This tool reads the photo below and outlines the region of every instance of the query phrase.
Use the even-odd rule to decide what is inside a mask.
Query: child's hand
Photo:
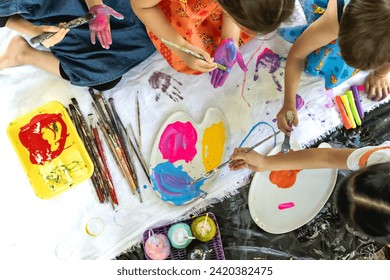
[[[286,119],[286,114],[288,111],[292,111],[294,114],[293,126],[298,126],[298,115],[296,109],[296,104],[285,103],[277,115],[277,125],[280,131],[281,131],[285,134],[290,135],[292,130],[292,127],[289,126]]]
[[[58,26],[60,27],[53,26],[37,26],[38,31],[36,32],[39,34],[46,32],[55,32],[55,34],[49,38],[41,42],[41,44],[47,48],[49,48],[55,45],[61,41],[63,40],[63,39],[69,31],[69,29],[61,28],[61,27],[61,26],[63,23]]]
[[[235,63],[238,62],[241,69],[245,72],[248,70],[243,59],[241,54],[238,48],[235,44],[232,38],[230,38],[222,41],[216,51],[214,56],[215,62],[223,65],[227,67],[227,70],[225,71],[217,68],[211,72],[212,77],[211,82],[214,88],[220,87],[223,85]]]
[[[95,15],[95,17],[89,24],[92,45],[96,43],[96,35],[99,41],[103,48],[108,49],[112,43],[112,40],[110,28],[110,15],[118,19],[123,19],[124,17],[123,15],[117,12],[113,9],[106,5],[103,4],[99,5],[95,5],[90,8],[89,12]]]
[[[213,70],[217,67],[217,65],[213,60],[208,53],[201,49],[195,46],[194,46],[187,42],[184,46],[186,48],[192,51],[201,55],[205,58],[206,61],[204,61],[186,53],[181,51],[177,52],[177,53],[183,60],[186,65],[192,69],[203,73],[212,71]]]
[[[265,157],[262,155],[253,150],[247,152],[248,148],[236,148],[230,158],[231,162],[230,160],[229,166],[230,170],[235,171],[242,169],[247,168],[253,171],[258,172],[262,171],[261,169],[262,161]]]
[[[374,71],[373,72],[369,74],[365,81],[365,89],[368,95],[368,99],[376,101],[382,100],[388,96],[390,92],[390,82],[387,74],[383,75]]]

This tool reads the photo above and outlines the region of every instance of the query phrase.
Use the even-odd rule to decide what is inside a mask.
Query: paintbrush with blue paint
[[[91,13],[87,13],[87,14],[81,17],[79,17],[68,22],[61,26],[60,27],[62,28],[69,29],[77,27],[84,24],[88,23],[95,18],[95,15]],[[30,41],[33,44],[40,43],[45,40],[48,39],[58,32],[44,32],[30,39]]]
[[[193,185],[200,181],[204,179],[208,179],[212,177],[218,170],[224,167],[230,163],[232,161],[229,159],[221,164],[215,168],[209,171],[204,175],[191,182],[190,185]],[[273,137],[275,137],[281,132],[279,131],[269,136],[257,143],[247,149],[246,152],[247,154],[250,150],[251,151],[260,145],[267,141]]]
[[[191,50],[163,38],[161,38],[161,41],[165,44],[175,48],[184,52],[188,54],[204,61],[206,61],[206,59],[200,54],[196,53]],[[227,71],[227,67],[221,64],[217,63],[217,68],[223,70],[223,71]]]

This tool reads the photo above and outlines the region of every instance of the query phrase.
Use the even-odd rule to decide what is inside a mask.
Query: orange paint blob
[[[295,183],[296,182],[297,174],[302,170],[283,170],[281,171],[272,171],[269,176],[269,180],[280,188],[288,188],[292,187]]]
[[[297,174],[302,170],[282,170],[280,171],[274,171],[270,172],[269,179],[272,183],[276,185],[280,188],[288,188],[292,187],[295,183],[296,182]],[[289,152],[293,152],[292,148]],[[281,152],[277,153],[281,155]]]

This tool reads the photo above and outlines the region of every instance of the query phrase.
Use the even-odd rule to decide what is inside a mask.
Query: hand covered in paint
[[[96,44],[96,35],[99,41],[103,48],[108,49],[112,43],[111,33],[110,28],[110,15],[118,19],[123,19],[124,17],[123,15],[117,12],[110,7],[103,4],[99,5],[95,5],[90,8],[89,12],[95,15],[95,18],[89,23],[89,27],[91,36],[91,40],[92,44]]]
[[[292,127],[288,125],[286,118],[286,115],[288,111],[289,111],[293,112],[294,116],[293,124],[294,126],[298,126],[298,116],[296,108],[296,103],[285,103],[277,115],[277,125],[280,131],[284,133],[285,134],[290,135],[292,130]]]
[[[261,168],[263,160],[264,160],[265,156],[262,155],[253,150],[247,152],[248,148],[236,148],[230,158],[230,161],[229,166],[230,170],[235,171],[246,168],[256,172],[262,172]]]
[[[221,64],[227,67],[226,71],[217,68],[211,72],[211,83],[214,88],[220,87],[223,85],[235,63],[238,62],[239,66],[244,72],[247,71],[247,68],[240,52],[238,48],[235,44],[232,38],[230,38],[222,41],[216,51],[214,55],[214,62]]]
[[[376,71],[374,71],[368,75],[366,79],[364,84],[365,86],[365,91],[366,91],[368,95],[368,99],[372,100],[377,101],[381,100],[387,97],[390,93],[390,81],[388,75],[389,74],[381,74]]]

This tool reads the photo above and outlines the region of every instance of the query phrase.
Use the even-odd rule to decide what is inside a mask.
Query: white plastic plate
[[[250,213],[255,223],[262,229],[267,232],[275,234],[280,234],[292,231],[302,226],[311,220],[322,208],[329,198],[334,188],[337,178],[337,169],[309,169],[307,170],[301,170],[297,175],[295,184],[289,188],[280,188],[271,182],[269,179],[270,172],[259,172],[254,175],[249,191],[248,202]],[[281,143],[270,151],[268,155],[274,155],[281,151]],[[301,146],[295,141],[291,139],[291,148],[295,151],[300,150]],[[318,147],[325,148],[329,148],[329,144],[323,143]],[[284,210],[278,209],[285,204]]]

